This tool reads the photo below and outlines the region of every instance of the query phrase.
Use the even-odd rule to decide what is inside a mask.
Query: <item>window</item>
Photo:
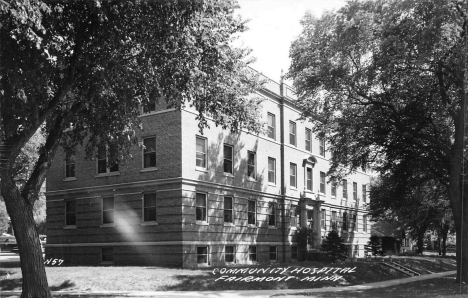
[[[269,203],[268,206],[268,222],[269,226],[276,226],[276,208],[275,203]]]
[[[146,222],[152,221],[156,221],[156,193],[145,193],[143,196],[143,221]]]
[[[273,158],[268,158],[268,182],[271,183],[276,184],[276,160]]]
[[[324,172],[320,172],[320,192],[324,194],[326,193],[325,182],[325,174]]]
[[[256,225],[256,201],[254,200],[248,200],[248,224],[251,225]]]
[[[248,257],[249,261],[254,262],[258,261],[257,260],[257,251],[256,246],[249,246],[248,253]]]
[[[348,198],[347,187],[347,180],[345,179],[342,180],[343,186],[343,198],[346,199]]]
[[[225,262],[228,263],[234,263],[235,261],[235,250],[234,246],[225,246]]]
[[[357,200],[357,183],[355,182],[353,182],[353,198],[356,202]]]
[[[359,257],[359,245],[354,245],[354,257]]]
[[[275,115],[270,113],[268,113],[268,137],[274,140],[275,140],[276,126]]]
[[[256,173],[255,160],[256,153],[254,152],[248,151],[247,168],[247,175],[249,178],[256,179]]]
[[[113,255],[113,248],[111,247],[104,247],[102,248],[101,249],[101,259],[102,263],[113,263],[114,260]]]
[[[311,141],[311,130],[307,128],[305,128],[305,150],[311,152],[312,150],[311,151],[312,146]]]
[[[270,246],[270,261],[276,261],[277,259],[277,247],[275,246]]]
[[[319,138],[319,155],[323,157],[325,157],[325,141],[324,137],[320,137],[322,138]]]
[[[367,216],[365,215],[363,215],[363,231],[366,232],[367,232]]]
[[[367,191],[365,183],[363,186],[362,184],[362,194],[363,202],[366,202],[367,198]]]
[[[65,164],[65,178],[74,178],[75,176],[75,158],[74,154],[70,153],[66,153]]]
[[[150,99],[149,102],[143,105],[143,113],[148,113],[156,111],[156,101],[153,97],[153,99]]]
[[[149,137],[151,138],[147,138],[143,139],[144,148],[143,151],[143,168],[151,168],[156,167],[156,137]]]
[[[196,220],[206,222],[207,220],[207,209],[206,194],[198,193],[196,195]]]
[[[102,223],[105,224],[113,224],[114,222],[114,198],[112,197],[107,197],[102,199]]]
[[[291,145],[296,146],[296,123],[295,123],[291,121],[289,123],[289,131],[290,143]]]
[[[233,147],[229,145],[224,144],[224,173],[233,174]]]
[[[347,214],[345,211],[343,214],[342,225],[342,229],[343,231],[347,231],[348,229],[348,219]]]
[[[321,218],[321,229],[326,229],[326,211],[325,209],[321,209],[321,214],[320,212]]]
[[[331,193],[332,197],[336,197],[337,189],[337,187],[336,178],[332,178],[331,181]]]
[[[298,247],[296,246],[292,246],[291,249],[291,259],[293,260],[297,260],[298,258]]]
[[[297,178],[297,171],[296,173],[297,168],[296,164],[292,163],[290,163],[290,187],[292,187],[296,188],[297,186],[297,181],[296,176]]]
[[[312,190],[312,168],[307,167],[306,170],[306,189],[308,190]]]
[[[290,227],[293,228],[300,227],[300,215],[299,217],[300,211],[300,207],[295,205],[294,205],[292,206],[291,207],[290,223]]]
[[[224,222],[227,223],[233,223],[233,201],[232,197],[224,197]]]
[[[208,264],[208,246],[204,246],[202,247],[197,247],[197,264]]]
[[[356,214],[353,214],[353,231],[357,232],[358,231],[358,227],[357,216]]]
[[[307,210],[307,218],[308,228],[309,228],[313,229],[314,227],[313,210]]]
[[[196,167],[202,168],[206,169],[207,165],[207,147],[206,142],[207,144],[207,139],[197,136],[196,139]]]
[[[116,144],[112,143],[107,148],[104,146],[100,146],[98,149],[98,154],[97,158],[98,166],[98,174],[101,174],[113,172],[118,172],[119,170],[118,163],[111,164],[109,163],[109,159],[113,160],[113,162],[116,162],[117,160],[118,149]]]
[[[336,211],[332,211],[331,216],[331,227],[333,230],[337,230],[338,229],[337,226],[337,213]]]
[[[65,224],[68,226],[76,226],[76,200],[69,200],[65,201]]]

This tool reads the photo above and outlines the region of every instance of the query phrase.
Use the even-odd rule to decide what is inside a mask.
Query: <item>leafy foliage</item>
[[[377,236],[373,235],[375,236],[371,236],[369,241],[368,242],[368,247],[370,248],[370,252],[371,252],[373,256],[384,256],[384,253],[382,243],[382,239]]]
[[[305,257],[307,250],[308,252],[308,247],[313,247],[315,243],[317,237],[317,233],[312,229],[307,227],[301,227],[298,232],[297,230],[296,239],[296,243],[298,244],[298,248],[301,250]]]
[[[9,226],[9,219],[5,204],[3,200],[3,199],[0,198],[0,235],[8,230]]]
[[[345,245],[344,244],[344,239],[340,237],[337,231],[333,230],[332,229],[322,241],[321,248],[321,250],[327,252],[327,255],[332,259],[333,263],[337,260],[339,259],[343,260],[347,258],[348,257],[348,253]]]

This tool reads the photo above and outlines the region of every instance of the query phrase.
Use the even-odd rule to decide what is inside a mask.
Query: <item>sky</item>
[[[252,49],[251,56],[256,57],[256,62],[251,66],[271,79],[278,82],[281,76],[281,69],[285,74],[290,66],[289,52],[290,46],[293,40],[301,33],[302,29],[300,22],[308,9],[314,16],[320,16],[325,10],[336,10],[345,5],[345,0],[238,0],[240,8],[235,12],[245,20],[250,20],[247,24],[249,30],[241,34],[235,44],[244,46]],[[287,84],[292,84],[288,80]]]

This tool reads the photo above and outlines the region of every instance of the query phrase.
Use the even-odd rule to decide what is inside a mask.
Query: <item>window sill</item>
[[[104,261],[106,262],[101,262],[100,265],[112,265],[115,263],[110,261]]]
[[[68,178],[64,178],[63,181],[74,181],[78,179],[75,177],[66,177]]]
[[[158,222],[143,222],[142,221],[141,226],[153,226],[158,225]]]
[[[202,267],[203,268],[211,266],[207,263],[197,263],[197,267]]]
[[[112,176],[116,176],[120,175],[120,173],[118,170],[117,172],[101,173],[100,173],[96,175],[95,174],[95,178],[104,177]]]
[[[196,221],[196,225],[205,225],[205,226],[209,225],[209,223],[205,221]]]
[[[268,185],[274,187],[276,187],[276,184],[271,182],[268,182]]]
[[[296,191],[297,191],[297,187],[291,186],[290,185],[290,189]]]
[[[275,226],[268,226],[268,229],[277,229],[277,227]]]
[[[100,227],[102,228],[115,227],[115,223],[110,223],[106,224],[101,224]]]
[[[255,178],[249,177],[246,179],[251,182],[257,182],[257,180]]]
[[[140,170],[140,173],[149,172],[156,171],[159,169],[155,167],[151,167],[149,168],[145,168]]]
[[[208,173],[208,172],[207,168],[197,167],[195,169],[196,171]]]
[[[226,222],[222,225],[225,227],[235,227],[235,224],[233,223],[226,223]]]
[[[247,227],[250,228],[257,228],[259,227],[255,224],[248,224]]]
[[[234,178],[234,175],[233,174],[224,172],[223,175],[226,177]]]
[[[75,225],[66,225],[68,226],[64,226],[63,229],[77,229],[77,226]]]

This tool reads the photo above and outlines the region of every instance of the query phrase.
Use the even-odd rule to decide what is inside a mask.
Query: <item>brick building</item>
[[[63,258],[66,264],[85,265],[111,264],[118,265],[151,265],[185,267],[210,266],[290,261],[299,258],[294,236],[299,227],[310,226],[322,237],[333,228],[337,229],[345,239],[350,255],[364,257],[364,247],[371,233],[364,206],[368,199],[366,192],[370,179],[368,174],[359,171],[336,183],[328,183],[329,153],[324,142],[311,133],[312,123],[298,120],[300,112],[294,104],[294,94],[288,86],[270,81],[257,95],[264,98],[262,114],[268,127],[266,135],[257,136],[244,132],[233,134],[213,126],[200,134],[194,112],[189,109],[177,111],[155,105],[147,108],[141,118],[143,129],[138,133],[142,146],[134,146],[131,153],[133,157],[127,164],[111,165],[107,163],[109,155],[114,154],[112,146],[100,150],[94,160],[85,160],[83,151],[77,148],[75,156],[66,156],[62,150],[58,151],[48,177],[47,188],[47,221],[48,241],[45,258]]]

